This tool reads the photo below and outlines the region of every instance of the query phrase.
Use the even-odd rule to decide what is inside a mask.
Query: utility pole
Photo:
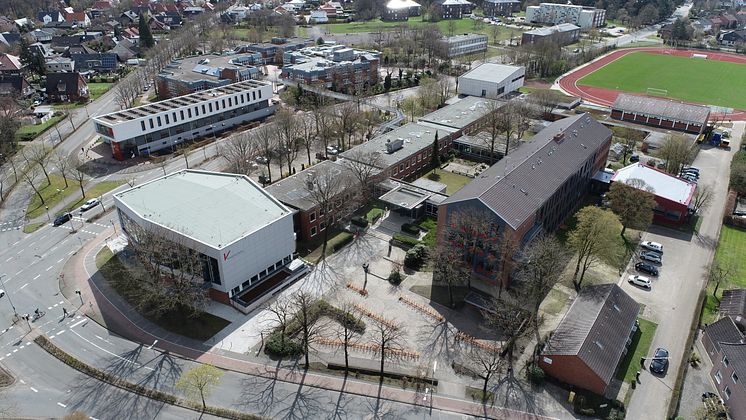
[[[17,318],[18,315],[15,307],[11,299],[10,295],[7,290],[5,293],[7,295],[8,299],[9,302],[14,312],[14,314]],[[5,289],[4,284],[2,280],[2,278],[6,276],[7,275],[3,274],[1,275],[0,276],[0,288],[1,286],[4,290]]]

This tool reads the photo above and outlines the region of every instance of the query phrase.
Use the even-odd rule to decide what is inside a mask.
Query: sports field
[[[648,88],[659,90],[667,90],[667,97],[692,102],[728,107],[742,110],[746,109],[746,64],[692,58],[641,52],[636,52],[625,55],[577,81],[577,85],[588,86],[649,94]]]

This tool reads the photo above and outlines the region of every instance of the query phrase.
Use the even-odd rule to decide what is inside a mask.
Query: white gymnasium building
[[[269,295],[271,291],[297,278],[305,272],[305,267],[294,260],[295,248],[295,237],[293,229],[293,212],[246,176],[242,175],[194,170],[182,170],[115,194],[114,199],[122,229],[130,241],[137,241],[137,233],[143,231],[153,232],[178,246],[182,246],[197,252],[202,262],[202,278],[213,299],[247,311]]]
[[[207,136],[229,129],[238,125],[265,118],[273,113],[275,108],[272,102],[272,85],[263,81],[248,80],[216,88],[206,90],[100,116],[94,118],[96,132],[110,145],[115,159],[121,160],[139,155],[146,155],[164,149],[172,149],[181,143]]]

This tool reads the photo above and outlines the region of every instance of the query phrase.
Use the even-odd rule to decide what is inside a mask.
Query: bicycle
[[[32,322],[37,320],[44,316],[47,313],[44,311],[40,311],[37,313],[35,313],[33,319],[32,317]]]

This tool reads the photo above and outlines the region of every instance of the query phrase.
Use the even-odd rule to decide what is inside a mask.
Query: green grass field
[[[365,22],[358,22],[344,23],[321,25],[321,27],[334,34],[345,33],[371,32],[382,31],[393,31],[402,26],[413,27],[423,27],[433,22],[423,21],[421,17],[415,17],[405,22],[386,22],[378,20]],[[475,21],[471,19],[459,19],[457,20],[442,20],[435,23],[443,34],[449,34],[449,22],[453,22],[453,31],[454,35],[468,33],[480,33],[488,36],[490,46],[492,43],[492,28],[499,28],[498,40],[507,40],[512,36],[520,36],[521,31],[517,29],[512,29],[501,26],[495,26],[484,23],[477,30],[475,27]]]
[[[731,288],[746,288],[746,261],[743,257],[746,253],[746,230],[723,225],[716,253],[715,258],[721,265],[731,268],[733,273],[730,277],[730,284],[720,284],[717,295],[721,298],[723,290]],[[715,320],[719,304],[713,295],[715,284],[708,284],[705,307],[702,319],[702,323],[709,323]]]
[[[16,133],[16,138],[21,141],[30,141],[42,134],[66,117],[63,115],[54,116],[47,121],[43,123],[39,124],[22,125]]]
[[[89,83],[88,86],[89,87],[90,101],[94,101],[108,91],[115,83]]]
[[[641,357],[646,357],[651,356],[650,352],[650,348],[655,332],[657,328],[657,324],[638,317],[639,325],[639,329],[635,334],[632,342],[626,355],[620,363],[619,369],[615,377],[628,383],[635,379],[636,373],[640,368],[639,361]]]
[[[667,97],[693,102],[746,110],[746,65],[742,64],[647,53],[636,52],[624,56],[579,80],[578,85],[615,89],[631,92],[647,93],[647,88],[664,89],[668,91]]]

